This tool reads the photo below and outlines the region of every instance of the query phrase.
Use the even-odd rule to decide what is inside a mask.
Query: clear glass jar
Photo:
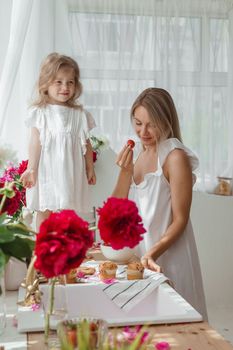
[[[219,175],[218,180],[218,184],[216,188],[215,193],[219,195],[231,196],[232,194],[232,178],[226,177],[220,177]]]

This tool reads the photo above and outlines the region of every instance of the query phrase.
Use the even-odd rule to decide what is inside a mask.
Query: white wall
[[[233,197],[219,196],[197,192],[194,192],[191,216],[198,248],[203,277],[205,291],[206,293],[207,304],[210,305],[220,306],[225,305],[233,306],[233,256],[232,252],[233,246]]]
[[[232,252],[233,248],[233,197],[229,197],[219,196],[197,192],[193,193],[193,201],[191,211],[191,217],[197,244],[202,271],[204,286],[206,295],[207,305],[222,306],[230,305],[233,306],[233,256]],[[101,206],[104,200],[111,195],[113,189],[116,182],[118,172],[118,168],[115,164],[116,154],[109,149],[102,152],[96,163],[97,185],[92,188],[93,200],[93,205],[97,206]]]

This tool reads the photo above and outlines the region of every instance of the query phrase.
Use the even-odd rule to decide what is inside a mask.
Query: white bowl
[[[126,263],[133,257],[134,253],[134,249],[133,249],[126,247],[122,249],[116,250],[111,247],[112,246],[107,246],[102,244],[101,247],[102,254],[103,254],[106,259],[119,263],[123,263],[122,264]]]

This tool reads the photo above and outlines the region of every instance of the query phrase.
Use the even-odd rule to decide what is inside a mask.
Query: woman
[[[144,227],[148,230],[138,248],[138,253],[144,266],[155,271],[162,271],[172,282],[176,290],[197,310],[202,314],[203,318],[207,320],[205,301],[198,255],[191,223],[189,217],[192,198],[192,187],[196,177],[191,173],[198,167],[198,159],[189,149],[182,144],[178,118],[174,102],[167,91],[159,88],[149,88],[142,92],[133,104],[131,111],[131,118],[134,129],[140,141],[136,146],[134,152],[130,145],[126,145],[118,156],[117,163],[121,168],[116,187],[113,193],[115,197],[127,197],[136,202],[143,220]]]

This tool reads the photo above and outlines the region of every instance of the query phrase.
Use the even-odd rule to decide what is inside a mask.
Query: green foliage
[[[0,214],[0,277],[5,265],[10,257],[15,257],[21,261],[25,262],[31,258],[34,247],[34,241],[32,237],[35,233],[23,223],[19,220],[15,220],[14,215],[13,217],[9,216],[5,213]],[[7,183],[4,188],[2,188],[0,193],[2,197],[0,204],[0,208],[2,209],[6,198],[13,198],[14,194],[12,183]]]

